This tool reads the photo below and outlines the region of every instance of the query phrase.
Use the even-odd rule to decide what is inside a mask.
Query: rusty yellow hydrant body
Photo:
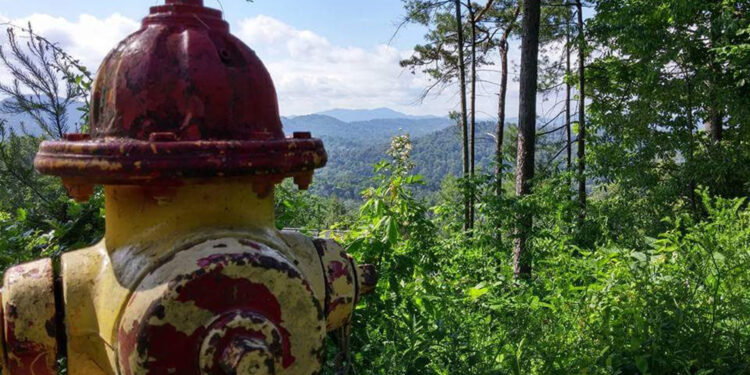
[[[282,133],[271,79],[254,53],[230,35],[218,12],[203,7],[200,0],[168,0],[166,6],[154,7],[142,30],[130,37],[107,57],[98,75],[92,101],[92,134],[74,134],[59,142],[44,142],[35,163],[40,172],[61,176],[72,196],[85,200],[95,185],[104,185],[106,232],[104,240],[91,247],[62,255],[58,268],[49,258],[8,269],[2,293],[2,361],[5,375],[56,374],[58,357],[66,357],[69,375],[316,374],[322,368],[325,333],[348,324],[359,297],[373,289],[376,277],[371,266],[360,266],[335,242],[277,230],[274,224],[273,185],[290,176],[304,189],[310,183],[313,169],[324,165],[327,157],[320,141],[303,132],[287,139]],[[159,63],[172,64],[159,70]]]

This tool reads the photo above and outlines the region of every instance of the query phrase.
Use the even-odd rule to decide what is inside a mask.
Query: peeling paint
[[[56,310],[52,261],[48,258],[11,268],[6,271],[2,296],[3,312],[3,333],[6,356],[6,367],[11,375],[50,375],[57,374],[57,353]]]

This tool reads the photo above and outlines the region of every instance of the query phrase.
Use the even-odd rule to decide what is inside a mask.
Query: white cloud
[[[61,17],[56,17],[45,14],[34,14],[25,18],[10,20],[11,23],[18,26],[25,27],[30,23],[36,33],[45,37],[51,41],[57,43],[67,52],[76,58],[93,71],[97,69],[105,55],[128,35],[139,28],[140,23],[131,19],[118,14],[114,14],[106,18],[102,19],[89,15],[83,14],[74,22]]]
[[[389,107],[410,112],[425,112],[443,114],[454,108],[445,108],[447,102],[442,99],[416,107],[412,105],[427,82],[422,75],[413,76],[399,67],[399,61],[408,55],[408,51],[400,51],[388,45],[379,45],[366,49],[333,45],[327,39],[308,30],[300,30],[269,17],[261,16],[240,20],[237,35],[256,51],[271,72],[278,90],[282,111],[286,114],[302,114],[336,107],[357,108]]]
[[[429,84],[428,78],[421,74],[414,75],[399,66],[399,61],[412,53],[383,44],[365,48],[336,45],[312,31],[299,29],[267,16],[262,15],[244,19],[234,23],[234,33],[256,51],[271,73],[277,89],[282,115],[298,115],[336,108],[364,108],[387,107],[410,113],[444,115],[458,108],[458,96],[454,87],[417,104],[418,97]],[[83,14],[73,21],[45,14],[34,14],[21,19],[5,20],[24,27],[29,21],[38,33],[57,43],[72,55],[79,59],[94,72],[101,61],[117,43],[139,28],[139,22],[118,14],[100,18]],[[489,71],[481,75],[488,83],[479,84],[478,118],[494,117],[497,112],[497,85],[491,82],[499,82],[498,67],[488,67]],[[517,111],[517,83],[511,79],[508,95],[507,114],[512,118]],[[511,61],[517,61],[517,51],[511,55]]]

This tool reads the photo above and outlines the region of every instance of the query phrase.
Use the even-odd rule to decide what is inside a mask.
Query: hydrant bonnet
[[[202,0],[167,0],[166,5],[152,7],[140,30],[128,37],[106,57],[97,76],[92,96],[90,134],[71,134],[61,141],[44,142],[35,161],[36,168],[41,172],[93,184],[139,184],[153,180],[229,176],[246,176],[271,175],[281,177],[307,175],[326,164],[327,156],[321,141],[304,132],[287,139],[283,132],[275,89],[269,73],[253,51],[231,34],[219,11],[203,7]]]

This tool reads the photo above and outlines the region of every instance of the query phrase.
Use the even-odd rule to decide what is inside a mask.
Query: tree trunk
[[[502,182],[503,164],[503,146],[504,142],[505,112],[507,92],[508,58],[508,50],[509,46],[507,40],[501,40],[500,43],[501,67],[501,77],[499,98],[498,105],[497,143],[496,154],[496,194],[498,197],[502,196],[503,190]]]
[[[466,92],[466,71],[464,55],[464,45],[463,20],[460,0],[455,0],[455,18],[457,30],[458,44],[458,52],[459,58],[458,60],[461,108],[462,144],[463,154],[463,177],[466,178],[469,174],[469,167],[468,132],[467,126],[468,124]],[[471,215],[469,194],[464,194],[464,230],[470,229],[470,221]]]
[[[571,57],[570,34],[570,27],[569,23],[566,27],[566,88],[565,111],[565,123],[567,147],[567,172],[572,174],[572,138],[571,119],[572,115],[571,110],[571,94],[572,88],[570,82],[567,78],[571,76]],[[569,189],[571,189],[572,182],[569,176],[567,183]]]
[[[687,170],[688,178],[688,195],[694,215],[698,216],[699,214],[696,192],[697,185],[696,185],[694,169],[695,161],[695,149],[694,122],[692,98],[693,98],[693,86],[689,76],[686,80],[687,87],[686,104],[687,109],[686,116],[687,121],[686,130],[688,137],[688,149],[685,153],[685,169]]]
[[[474,187],[475,165],[475,145],[476,123],[476,93],[477,67],[476,50],[477,38],[476,34],[477,30],[476,26],[476,22],[472,8],[470,6],[471,34],[471,91],[470,95],[471,105],[470,132],[469,138],[470,142],[470,174],[471,178],[470,191],[470,213],[469,228],[474,229],[475,211],[475,202],[476,196]]]
[[[477,77],[476,54],[476,25],[474,21],[471,21],[471,28],[472,32],[471,39],[471,80],[470,103],[470,161],[470,173],[473,178],[475,172],[475,144],[476,110],[476,81]],[[473,19],[473,14],[471,14],[472,19]]]
[[[497,144],[496,155],[496,194],[498,197],[502,196],[503,190],[502,184],[503,162],[504,131],[505,125],[506,115],[505,111],[507,94],[508,72],[508,52],[509,46],[508,39],[514,28],[520,11],[520,5],[516,5],[512,19],[505,29],[503,34],[499,43],[501,59],[501,77],[498,110]]]
[[[538,64],[540,13],[541,7],[540,0],[526,0],[523,5],[521,73],[520,74],[520,93],[518,143],[516,175],[516,195],[521,196],[531,194],[531,181],[534,177],[535,169],[536,104],[538,80]],[[527,247],[528,236],[533,223],[533,217],[529,212],[519,213],[517,230],[513,255],[514,271],[516,278],[522,277],[527,278],[531,276],[531,255]]]
[[[714,60],[710,64],[710,74],[708,85],[709,103],[708,114],[708,118],[705,123],[705,130],[714,144],[718,144],[723,139],[723,114],[720,103],[721,91],[715,81],[717,77],[722,74],[722,69],[721,64]],[[710,30],[709,36],[711,49],[717,45],[717,41],[721,36],[721,29],[720,24],[717,19],[718,14],[712,11],[709,24]]]
[[[709,135],[712,142],[717,143],[721,141],[723,136],[723,115],[720,110],[716,109],[716,106],[712,106],[709,110],[709,117],[705,124],[705,130]]]
[[[582,227],[585,219],[587,200],[585,169],[585,151],[586,133],[585,110],[585,36],[582,9],[582,2],[577,0],[576,4],[578,16],[579,42],[579,65],[578,69],[579,79],[579,119],[578,152],[577,156],[578,160],[578,188],[579,214],[579,227]]]

